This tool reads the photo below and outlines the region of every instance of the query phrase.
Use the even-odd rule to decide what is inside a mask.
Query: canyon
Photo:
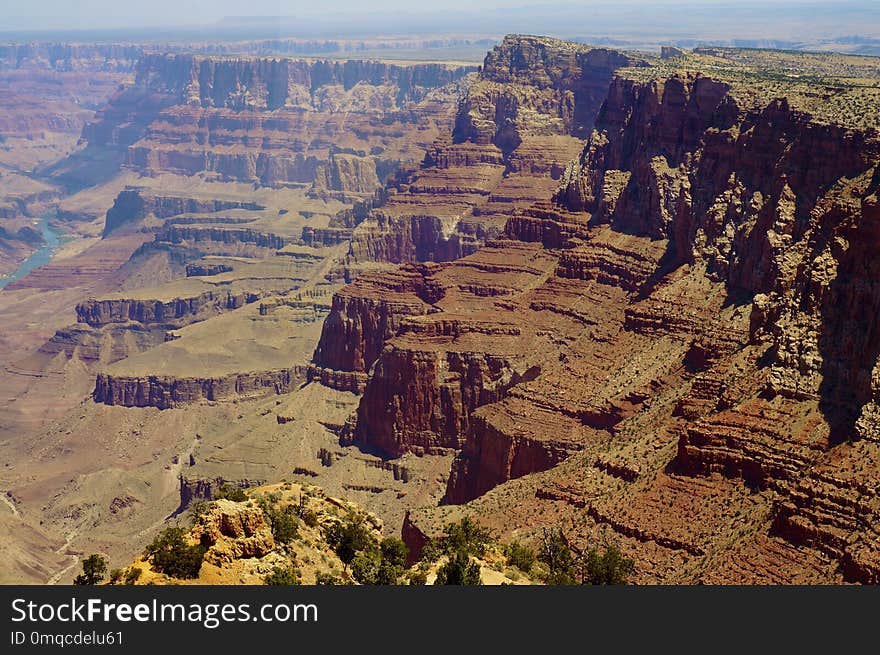
[[[9,212],[0,239],[13,263],[37,243],[27,219],[49,211],[68,237],[52,261],[0,290],[0,431],[9,557],[0,581],[70,581],[78,553],[100,552],[130,563],[165,523],[227,484],[248,488],[289,480],[316,485],[379,516],[387,534],[401,535],[414,555],[449,522],[469,515],[504,540],[537,544],[544,529],[560,527],[574,544],[614,543],[636,563],[632,581],[645,584],[802,584],[880,581],[880,547],[877,292],[872,252],[880,216],[880,68],[872,57],[718,48],[629,52],[536,36],[510,35],[488,52],[482,64],[333,60],[280,54],[108,48],[45,58],[0,49],[0,60],[64,77],[75,88],[85,67],[109,76],[90,110],[44,138],[48,155],[14,147],[18,169],[0,160]]]

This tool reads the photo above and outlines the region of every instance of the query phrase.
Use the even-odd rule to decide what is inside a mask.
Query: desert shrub
[[[198,577],[204,555],[208,548],[204,544],[191,545],[187,543],[186,533],[182,527],[169,527],[159,534],[156,538],[145,550],[145,555],[152,559],[153,565],[157,570],[170,576],[183,579],[189,579]]]
[[[326,541],[341,559],[346,568],[355,558],[359,552],[375,544],[375,540],[365,526],[362,518],[349,513],[345,520],[333,524],[326,532]]]
[[[536,560],[535,552],[530,548],[515,541],[507,546],[506,551],[508,564],[517,568],[527,574],[530,572]]]
[[[351,574],[354,579],[362,584],[369,585],[377,584],[378,577],[381,564],[381,554],[378,548],[374,546],[358,551],[351,563]]]
[[[260,505],[270,525],[273,536],[278,543],[288,543],[298,536],[298,521],[296,508],[290,505],[280,508],[273,504],[271,504],[264,499],[261,499]]]
[[[117,584],[122,580],[123,574],[122,569],[117,568],[111,570],[109,578],[109,584],[113,585]]]
[[[413,570],[407,575],[408,584],[413,585],[427,585],[427,573],[424,569],[418,568]]]
[[[209,512],[212,506],[212,502],[201,499],[192,503],[189,508],[189,513],[191,524],[195,525],[203,515]]]
[[[374,542],[358,552],[351,564],[352,577],[362,584],[377,585],[394,585],[398,583],[405,569],[408,550],[405,544],[399,539],[392,537],[384,538],[378,546]]]
[[[628,577],[633,573],[635,567],[633,560],[625,557],[615,545],[606,545],[603,553],[599,553],[597,549],[591,548],[584,555],[582,565],[582,583],[593,585],[620,585],[627,584]]]
[[[471,559],[469,554],[466,550],[461,549],[449,558],[450,559],[438,569],[435,585],[480,585],[481,581],[479,564]]]
[[[572,585],[577,584],[575,558],[560,528],[544,532],[538,555],[538,559],[547,566],[548,572],[544,579],[546,583],[552,585]]]
[[[75,577],[74,582],[75,585],[95,585],[103,580],[107,572],[107,560],[99,554],[93,554],[82,561],[82,566],[83,572]]]
[[[333,573],[316,572],[316,585],[328,586],[331,585],[345,585],[346,583],[340,575]]]
[[[264,584],[268,585],[281,586],[297,585],[301,584],[301,575],[298,569],[294,566],[286,567],[275,566],[270,573],[264,576]]]
[[[409,553],[408,548],[402,540],[394,537],[386,537],[380,544],[380,548],[383,561],[390,565],[402,568],[406,566],[407,558]]]
[[[430,539],[423,549],[422,558],[426,561],[435,561],[443,555],[453,555],[463,550],[470,555],[481,557],[485,554],[486,548],[491,542],[493,538],[490,530],[483,528],[467,516],[458,523],[450,523],[445,526],[443,535],[434,539]]]
[[[127,585],[134,585],[139,578],[142,574],[142,569],[138,567],[132,567],[125,573],[124,583]]]
[[[213,500],[218,500],[225,499],[236,502],[241,502],[246,501],[248,497],[243,489],[228,483],[223,483],[213,495]]]
[[[302,514],[302,518],[304,523],[308,526],[314,528],[319,525],[319,518],[317,512],[311,509],[306,509]]]

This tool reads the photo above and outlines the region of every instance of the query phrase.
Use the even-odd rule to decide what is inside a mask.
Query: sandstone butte
[[[489,51],[481,67],[316,61],[178,52],[135,55],[124,84],[83,127],[79,148],[52,166],[60,179],[84,179],[101,159],[112,174],[58,203],[58,216],[76,221],[89,246],[33,272],[4,291],[28,309],[34,288],[49,293],[60,318],[25,357],[3,354],[10,398],[3,421],[33,436],[9,450],[11,462],[38,461],[42,471],[10,477],[8,502],[29,532],[17,543],[14,576],[56,581],[72,574],[68,559],[91,548],[132,560],[165,518],[229,481],[247,488],[287,478],[309,480],[381,517],[386,534],[400,534],[414,554],[447,523],[469,515],[506,541],[536,542],[544,528],[561,526],[576,545],[612,542],[635,561],[634,583],[880,583],[880,416],[877,247],[880,240],[880,67],[874,58],[704,47],[652,56],[514,34]],[[112,454],[111,462],[94,462],[95,447]]]

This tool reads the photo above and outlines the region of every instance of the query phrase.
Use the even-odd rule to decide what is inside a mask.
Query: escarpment
[[[433,64],[400,65],[368,60],[330,61],[311,61],[286,58],[245,58],[157,53],[146,55],[139,60],[136,72],[136,83],[154,92],[173,96],[177,102],[236,109],[256,108],[268,110],[327,101],[318,90],[324,87],[337,86],[349,90],[360,84],[372,87],[392,86],[400,101],[419,99],[431,90],[454,82],[473,68]]]
[[[550,194],[505,213],[502,228],[473,252],[444,252],[437,245],[455,238],[463,208],[479,222],[490,202],[509,202],[500,188],[472,182],[500,173],[499,186],[521,177],[513,156],[536,123],[510,121],[504,131],[472,110],[459,115],[453,142],[438,142],[407,186],[370,212],[354,231],[349,262],[451,260],[430,269],[430,277],[442,290],[428,312],[416,312],[377,332],[357,416],[342,437],[387,455],[456,451],[444,502],[458,504],[504,532],[532,533],[570,516],[574,522],[570,538],[587,544],[610,534],[636,562],[638,580],[676,582],[876,582],[880,506],[876,504],[877,406],[876,273],[870,253],[876,248],[880,148],[875,116],[854,112],[877,88],[840,79],[835,59],[811,54],[810,65],[828,66],[824,87],[753,63],[760,54],[721,50],[676,57],[669,63],[629,61],[607,72],[605,92],[594,104],[594,119],[578,121],[578,112],[556,112],[540,128],[557,135],[581,124],[590,138]],[[467,97],[473,101],[483,81],[516,87],[529,67],[537,88],[572,85],[572,78],[555,76],[536,62],[558,62],[564,55],[510,39],[491,56]],[[429,190],[446,194],[446,213],[401,209]],[[429,534],[426,525],[443,513],[427,508],[407,518],[407,534]],[[586,52],[572,45],[563,61],[582,62]],[[343,293],[369,295],[354,284]]]
[[[441,297],[442,291],[429,277],[431,268],[426,267],[408,266],[395,271],[360,276],[354,283],[334,295],[330,314],[324,323],[320,340],[313,356],[314,369],[311,375],[320,378],[324,385],[361,392],[368,372],[380,354],[386,340],[395,335],[404,317],[437,311],[431,305]]]
[[[287,58],[206,56],[180,53],[148,53],[139,59],[132,84],[125,85],[83,130],[83,139],[91,149],[108,149],[121,154],[127,167],[149,176],[167,172],[278,187],[312,185],[342,194],[370,193],[379,182],[367,173],[371,165],[381,169],[420,158],[424,147],[451,123],[454,100],[466,78],[476,67],[436,64],[398,65],[372,61],[310,61]],[[332,160],[340,142],[345,153],[364,160],[355,172],[356,159]],[[412,143],[411,131],[426,141]]]
[[[178,196],[163,196],[144,188],[131,187],[125,189],[118,194],[111,209],[107,211],[105,225],[103,233],[105,237],[116,229],[129,225],[138,223],[149,216],[162,219],[183,214],[196,214],[211,213],[234,209],[243,209],[257,211],[266,208],[254,202],[231,200],[190,198]]]
[[[100,372],[96,378],[93,398],[94,402],[127,407],[154,407],[160,409],[167,409],[201,401],[219,401],[242,397],[256,397],[269,394],[285,394],[305,379],[306,370],[298,366],[288,369],[248,373],[237,373],[216,377],[202,378],[177,377],[157,375],[142,377],[119,376]]]
[[[216,311],[237,309],[247,303],[252,303],[259,299],[259,295],[251,292],[207,291],[191,298],[177,298],[166,301],[160,300],[121,298],[115,299],[92,299],[76,306],[77,321],[95,327],[99,327],[113,323],[123,323],[134,321],[145,325],[154,323],[170,325],[184,318],[189,321],[196,319],[200,314]]]
[[[488,54],[478,77],[470,83],[456,115],[454,128],[427,148],[421,169],[369,213],[353,233],[349,262],[352,267],[371,261],[398,263],[421,261],[450,261],[470,254],[490,240],[500,237],[507,219],[537,202],[549,198],[568,161],[578,154],[604,99],[614,70],[626,66],[643,64],[642,60],[614,51],[588,47],[540,37],[510,36]]]

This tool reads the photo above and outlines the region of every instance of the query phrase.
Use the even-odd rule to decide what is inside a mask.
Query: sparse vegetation
[[[478,563],[472,560],[467,550],[461,548],[445,562],[438,570],[434,585],[481,585],[480,567]]]
[[[444,555],[452,555],[463,551],[470,555],[481,557],[485,554],[487,546],[494,540],[490,531],[480,526],[468,517],[464,517],[457,523],[450,523],[445,526],[443,536],[430,540],[423,550],[423,558],[427,561],[435,561]]]
[[[74,580],[74,585],[96,585],[102,581],[106,575],[108,563],[104,557],[98,554],[93,554],[82,561],[82,573],[76,576]]]
[[[341,585],[347,584],[345,580],[340,575],[333,573],[325,573],[320,571],[316,573],[316,579],[315,584],[320,586]]]
[[[297,538],[299,521],[297,508],[292,505],[280,506],[281,498],[280,494],[270,494],[259,499],[259,505],[270,525],[274,539],[279,543],[288,543]]]
[[[198,577],[204,555],[207,549],[206,545],[200,544],[190,545],[187,541],[187,532],[182,528],[176,526],[167,528],[157,536],[155,540],[145,548],[145,556],[151,559],[155,569],[172,577],[183,579],[190,579]]]
[[[574,557],[568,543],[563,534],[561,529],[554,530],[545,530],[543,535],[538,557],[540,561],[546,565],[548,572],[545,578],[545,582],[550,585],[576,585],[576,570]]]
[[[268,585],[281,586],[297,585],[301,584],[301,575],[297,567],[293,566],[285,567],[275,566],[271,572],[264,577],[264,584]]]
[[[634,563],[631,559],[624,557],[617,547],[613,545],[606,545],[601,555],[596,548],[592,548],[585,553],[582,558],[582,584],[601,585],[620,585],[627,584],[628,577],[634,572]]]
[[[314,510],[308,509],[303,512],[302,515],[303,522],[309,527],[314,528],[319,525],[319,519],[318,515]]]
[[[363,518],[350,513],[344,520],[333,524],[327,531],[326,540],[342,561],[347,570],[348,565],[353,562],[359,551],[365,550],[375,543],[364,524]]]
[[[521,544],[517,540],[506,546],[506,554],[508,564],[517,568],[524,573],[529,574],[536,561],[536,556],[534,550],[526,546]]]
[[[227,483],[223,483],[215,493],[213,493],[213,499],[218,500],[225,499],[236,502],[243,502],[248,499],[247,495],[243,489]]]
[[[618,585],[627,584],[629,576],[633,573],[635,568],[633,560],[625,557],[614,544],[606,544],[601,554],[596,547],[578,551],[568,540],[561,529],[557,529],[544,532],[538,558],[548,569],[545,579],[546,584],[559,585]]]
[[[134,585],[141,576],[143,572],[141,568],[137,567],[130,567],[125,575],[124,582],[127,585]]]
[[[392,537],[387,537],[378,544],[373,543],[359,552],[352,562],[352,577],[362,584],[375,585],[397,585],[404,573],[408,554],[408,550],[405,544],[399,539]]]

